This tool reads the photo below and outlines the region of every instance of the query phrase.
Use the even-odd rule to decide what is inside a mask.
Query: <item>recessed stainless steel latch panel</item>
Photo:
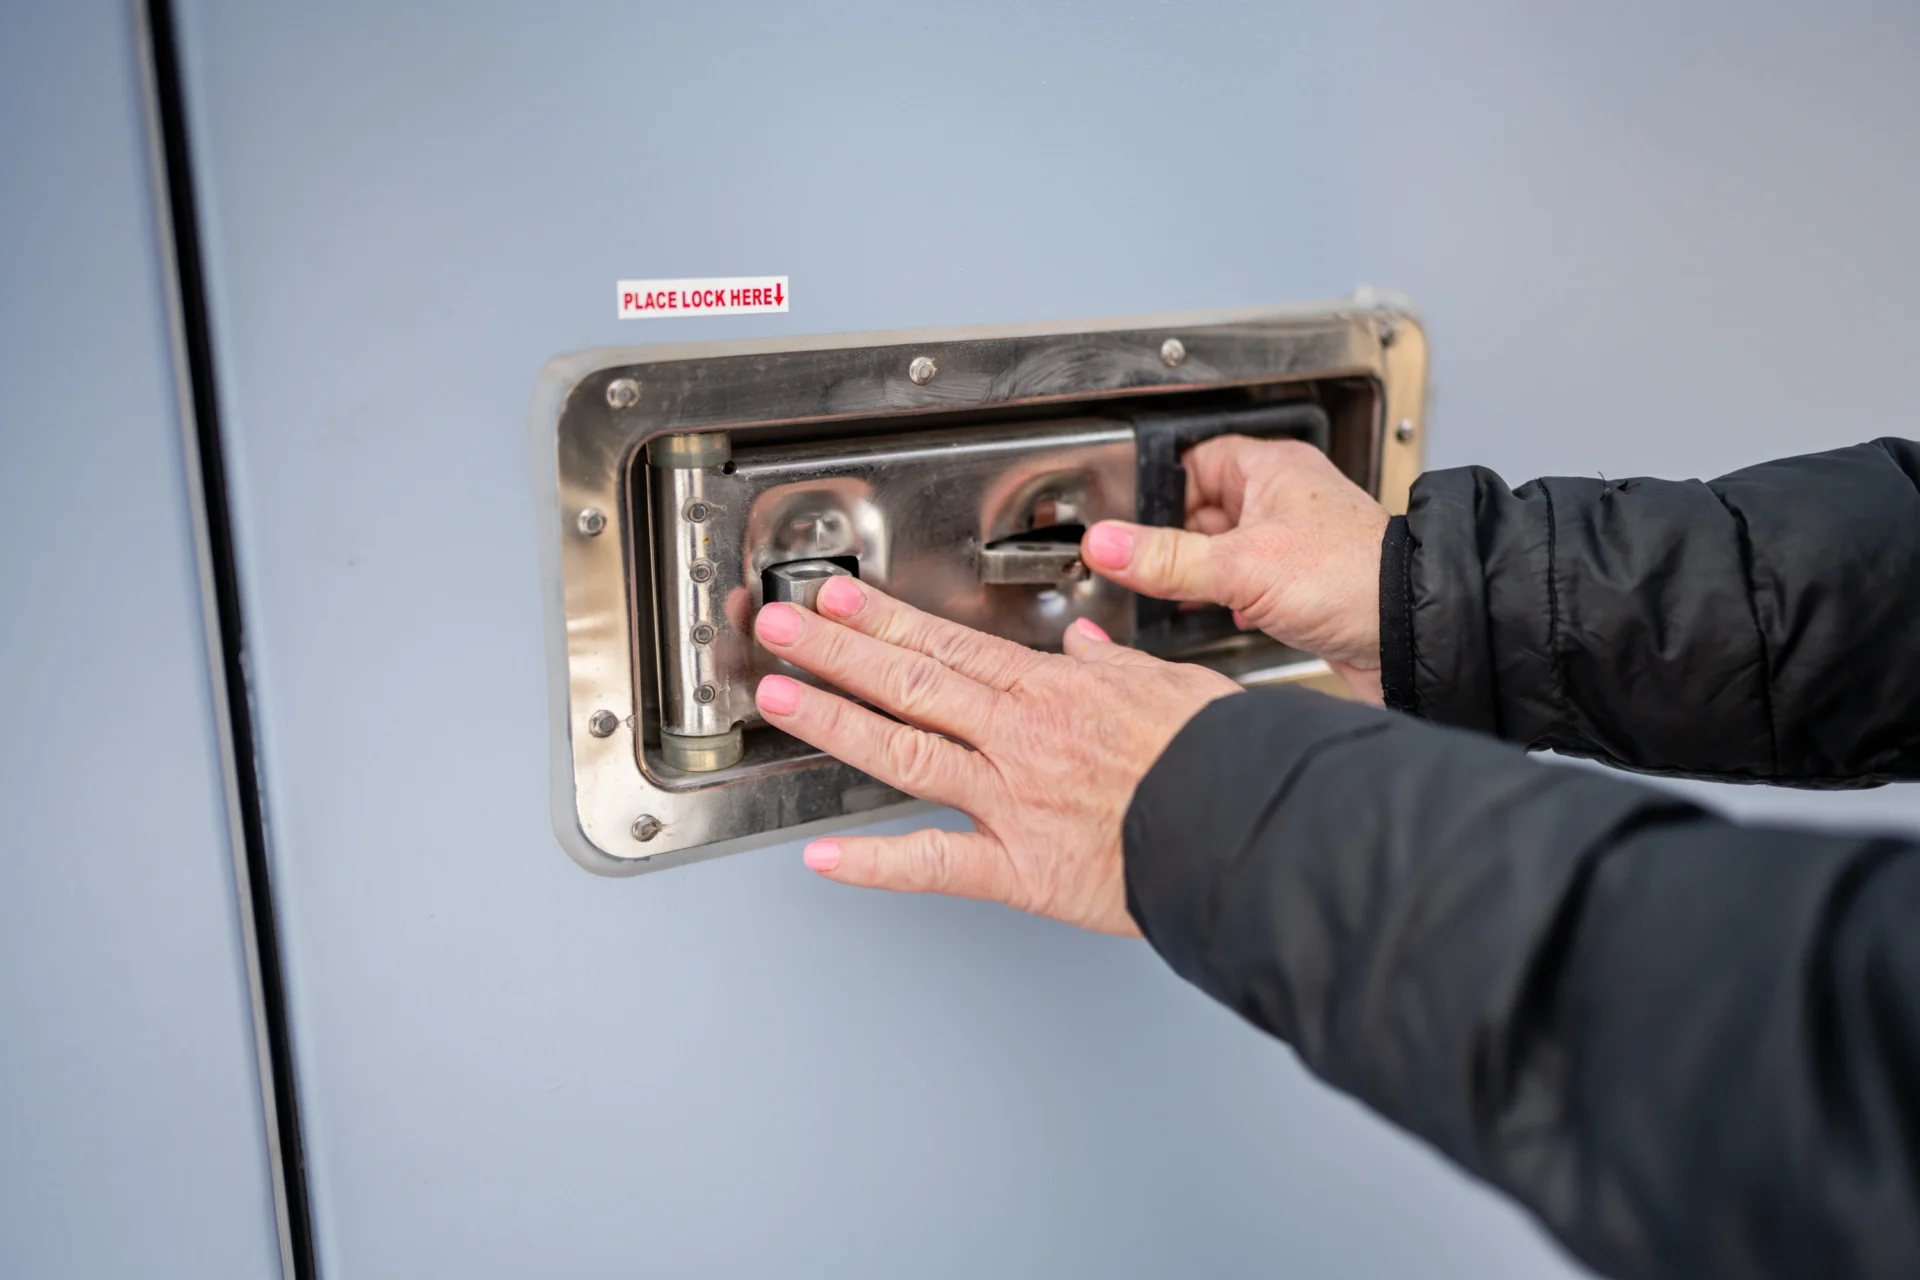
[[[1136,596],[1088,571],[1079,559],[1079,536],[1096,520],[1184,516],[1184,478],[1178,448],[1225,432],[1302,438],[1325,449],[1330,431],[1326,411],[1315,402],[1283,400],[1272,404],[947,428],[901,435],[720,449],[721,433],[661,437],[649,454],[647,473],[655,575],[662,756],[676,770],[707,773],[743,758],[745,729],[761,721],[752,696],[759,677],[777,671],[806,678],[753,642],[750,619],[761,605],[792,585],[797,561],[809,576],[849,572],[924,610],[1037,648],[1058,649],[1070,622],[1087,617],[1124,644],[1136,638]],[[1219,635],[1201,633],[1205,619],[1187,618],[1154,602],[1139,602],[1149,615],[1150,649],[1171,653]],[[703,466],[695,458],[697,442],[707,442]]]
[[[625,873],[733,850],[780,831],[795,836],[907,799],[761,723],[751,697],[761,675],[788,668],[752,641],[752,615],[769,599],[809,600],[830,575],[851,573],[925,609],[1040,648],[1055,648],[1077,616],[1150,651],[1210,663],[1249,681],[1325,678],[1325,667],[1262,637],[1237,634],[1222,610],[1191,610],[1131,596],[1078,563],[1079,533],[1105,517],[1178,524],[1185,515],[1184,449],[1226,431],[1307,439],[1397,510],[1418,467],[1426,347],[1408,307],[1366,295],[1332,306],[1092,323],[593,352],[549,365],[534,409],[554,674],[554,823],[564,845],[590,870]]]

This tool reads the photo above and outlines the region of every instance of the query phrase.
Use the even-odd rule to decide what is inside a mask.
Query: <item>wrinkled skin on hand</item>
[[[1164,662],[1114,643],[1084,619],[1067,630],[1064,655],[1041,653],[923,613],[853,579],[836,577],[821,588],[817,614],[788,604],[768,604],[755,618],[756,635],[769,651],[905,721],[898,723],[845,697],[780,676],[764,677],[756,693],[766,721],[907,793],[961,810],[975,822],[973,833],[928,829],[897,837],[836,837],[811,843],[804,854],[809,867],[840,883],[988,899],[1095,931],[1138,936],[1125,905],[1120,826],[1138,782],[1179,729],[1209,701],[1240,692],[1232,679],[1204,667]]]
[[[1194,447],[1183,459],[1188,478],[1186,530],[1173,530],[1105,520],[1090,528],[1082,542],[1083,560],[1097,573],[1143,594],[1169,599],[1225,605],[1234,610],[1237,623],[1325,659],[1358,696],[1377,705],[1382,702],[1379,667],[1379,581],[1381,548],[1389,513],[1309,444],[1223,435]]]

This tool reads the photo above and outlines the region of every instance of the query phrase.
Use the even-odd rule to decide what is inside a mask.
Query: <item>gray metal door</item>
[[[1892,386],[1915,346],[1920,176],[1911,156],[1920,21],[1908,6],[1610,5],[1572,16],[1496,7],[995,4],[442,7],[402,0],[291,8],[190,0],[180,12],[264,786],[319,1262],[327,1276],[1218,1274],[1542,1276],[1568,1267],[1516,1212],[1305,1075],[1289,1055],[1173,979],[1144,946],[1090,937],[979,904],[863,895],[815,881],[789,846],[621,882],[586,876],[558,850],[548,825],[545,660],[525,417],[536,371],[556,353],[597,345],[1110,315],[1339,296],[1363,280],[1404,289],[1424,306],[1434,353],[1431,465],[1484,462],[1509,473],[1699,474],[1905,428]],[[624,323],[613,318],[616,279],[787,274],[789,314]],[[1740,794],[1746,806],[1920,825],[1912,789],[1862,799]]]
[[[0,1274],[9,1277],[266,1277],[280,1274],[261,1061],[229,822],[230,808],[203,601],[192,465],[180,419],[160,218],[148,172],[148,140],[132,11],[116,0],[78,0],[58,5],[0,7],[0,607]]]

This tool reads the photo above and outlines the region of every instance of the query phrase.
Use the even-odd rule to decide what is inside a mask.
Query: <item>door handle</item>
[[[981,548],[978,559],[978,576],[981,583],[991,585],[1062,586],[1086,580],[1091,575],[1080,554],[1080,542],[1085,526],[1064,524],[989,543]]]

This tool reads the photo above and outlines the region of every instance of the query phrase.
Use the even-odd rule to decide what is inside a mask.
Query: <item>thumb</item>
[[[1100,575],[1137,592],[1158,598],[1241,606],[1239,564],[1225,535],[1211,536],[1180,529],[1138,525],[1117,521],[1101,521],[1083,535],[1082,561]]]

